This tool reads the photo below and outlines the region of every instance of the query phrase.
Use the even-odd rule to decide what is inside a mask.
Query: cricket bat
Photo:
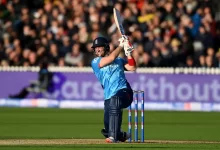
[[[114,19],[117,27],[122,36],[126,34],[125,33],[122,23],[122,21],[121,16],[119,10],[118,10],[115,8],[113,8]]]

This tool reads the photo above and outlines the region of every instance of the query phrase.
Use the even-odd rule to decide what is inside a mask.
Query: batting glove
[[[131,44],[129,40],[126,40],[124,43],[124,51],[126,56],[131,56],[131,54],[134,49],[133,45]]]
[[[124,35],[117,41],[119,41],[119,45],[120,47],[124,47],[124,43],[127,39],[128,41],[128,37]]]

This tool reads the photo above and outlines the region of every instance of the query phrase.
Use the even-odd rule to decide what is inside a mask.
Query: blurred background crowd
[[[119,9],[123,17],[123,23],[125,30],[136,50],[133,53],[139,67],[220,67],[220,36],[219,15],[214,8],[215,4],[208,0],[110,0],[36,0],[32,1],[28,0],[0,0],[0,66],[35,66],[39,65],[41,59],[46,57],[50,65],[57,66],[79,66],[77,67],[89,66],[94,56],[91,47],[92,41],[98,36],[105,36],[110,42],[110,47],[112,51],[117,46],[120,35],[117,30],[113,17],[113,7]],[[125,57],[122,52],[121,57]]]

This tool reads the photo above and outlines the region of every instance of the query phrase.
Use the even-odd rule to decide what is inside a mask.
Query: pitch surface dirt
[[[0,145],[63,145],[80,144],[107,144],[104,139],[7,139],[5,140],[0,140]],[[162,140],[145,140],[145,143],[149,143],[168,144],[198,144],[202,143],[209,144],[207,143],[214,144],[220,144],[220,141],[180,141]],[[127,143],[123,143],[121,144],[125,144]]]

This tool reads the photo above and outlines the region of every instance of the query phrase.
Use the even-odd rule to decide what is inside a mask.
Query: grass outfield
[[[4,145],[0,143],[0,149],[9,150],[24,150],[28,149],[33,150],[47,150],[80,149],[111,149],[114,147],[115,150],[124,149],[151,149],[155,150],[170,149],[168,150],[177,149],[220,149],[220,113],[218,112],[188,112],[154,111],[145,111],[145,139],[147,140],[146,144],[104,144],[100,143],[98,144],[94,143],[74,144],[69,143],[59,144],[38,144],[12,145],[8,144]],[[101,128],[103,128],[103,110],[86,110],[64,109],[15,108],[0,108],[0,139],[4,141],[6,139],[24,139],[28,140],[33,139],[83,139],[87,140],[90,139],[99,139],[104,141],[104,139],[100,132]],[[161,141],[167,140],[172,141],[205,141],[196,143],[188,142],[177,143],[173,142],[168,143],[166,142],[150,142],[150,140]],[[123,129],[127,131],[127,112],[124,111]],[[207,141],[218,141],[219,143],[207,143]]]
[[[56,146],[52,145],[44,146],[45,145],[39,146],[16,146],[18,147],[10,146],[4,146],[0,147],[0,150],[113,150],[145,150],[143,149],[150,150],[219,150],[220,146],[211,144],[212,145],[208,144],[145,144],[133,145],[117,144],[112,144],[110,145],[60,145]]]

